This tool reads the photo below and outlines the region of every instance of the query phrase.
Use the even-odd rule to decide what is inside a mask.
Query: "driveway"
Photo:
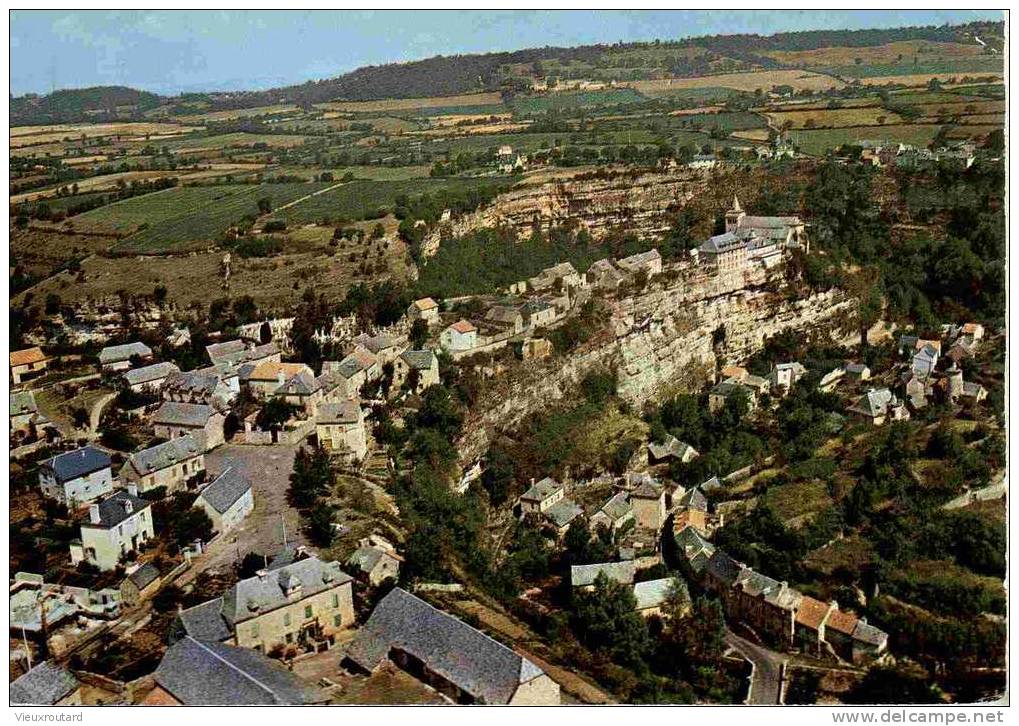
[[[180,579],[181,584],[191,580],[201,571],[211,569],[223,569],[239,562],[249,552],[254,551],[271,557],[282,548],[284,541],[284,525],[287,545],[307,544],[301,529],[299,513],[287,503],[287,492],[297,446],[291,445],[261,446],[226,444],[206,454],[205,459],[209,476],[214,477],[229,467],[237,467],[252,483],[255,506],[246,519],[208,547],[203,555],[195,560],[194,566],[185,572]]]
[[[751,642],[727,630],[725,640],[730,647],[754,665],[754,671],[750,696],[748,703],[752,705],[776,705],[780,703],[782,668],[782,664],[787,660],[786,656]]]

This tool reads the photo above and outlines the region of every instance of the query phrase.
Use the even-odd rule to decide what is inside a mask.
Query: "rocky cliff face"
[[[617,394],[635,407],[684,391],[697,391],[715,379],[715,371],[722,365],[741,362],[762,348],[767,338],[790,329],[809,333],[816,330],[843,344],[858,342],[857,300],[840,291],[832,291],[793,301],[760,285],[747,287],[742,279],[720,279],[692,268],[670,270],[640,293],[610,303],[613,313],[604,338],[590,343],[574,354],[538,365],[519,366],[496,381],[471,414],[459,448],[464,461],[474,461],[485,452],[494,431],[514,429],[529,416],[576,394],[577,385],[591,369],[614,368],[617,374]],[[752,277],[751,284],[764,282],[760,277]]]
[[[625,223],[627,230],[646,238],[669,229],[664,213],[672,205],[685,203],[691,199],[702,177],[700,172],[682,169],[673,171],[602,179],[553,180],[529,184],[525,181],[521,186],[502,195],[484,209],[432,230],[422,243],[422,251],[427,257],[438,250],[443,235],[459,236],[480,228],[498,225],[512,225],[521,235],[529,233],[536,223],[545,228],[568,219],[576,219],[597,239],[613,226]]]

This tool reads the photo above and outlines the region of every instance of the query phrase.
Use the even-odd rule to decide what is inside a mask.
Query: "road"
[[[114,391],[99,398],[93,403],[90,412],[90,436],[97,439],[99,435],[99,428],[103,411],[110,401],[116,398],[117,392]]]
[[[946,510],[961,508],[978,501],[986,501],[1004,497],[1007,493],[1007,486],[1003,470],[995,477],[997,481],[983,488],[972,490],[961,495],[943,505],[942,508]]]
[[[782,666],[787,660],[786,656],[751,642],[727,629],[725,640],[730,647],[754,665],[754,671],[750,696],[748,703],[752,705],[780,705]]]
[[[205,570],[230,567],[251,551],[271,557],[283,547],[284,527],[288,545],[307,544],[300,527],[300,515],[287,501],[287,492],[297,446],[280,444],[264,446],[225,444],[204,455],[210,478],[216,476],[229,467],[236,466],[252,483],[255,507],[244,521],[207,547],[205,552],[194,561],[194,565],[181,575],[177,584],[184,585]]]

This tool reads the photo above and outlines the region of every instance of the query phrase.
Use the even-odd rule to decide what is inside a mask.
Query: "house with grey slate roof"
[[[334,642],[336,635],[353,624],[352,577],[343,571],[338,562],[325,562],[313,556],[302,559],[289,560],[277,567],[261,571],[254,576],[238,582],[222,596],[180,612],[172,630],[172,637],[179,638],[188,635],[197,639],[229,643],[255,649],[267,654],[282,649],[323,650]]]
[[[203,453],[225,443],[224,427],[226,416],[226,409],[219,405],[212,405],[164,401],[152,418],[155,435],[168,440],[189,434],[193,435]]]
[[[592,590],[599,575],[603,575],[611,581],[629,585],[634,582],[636,571],[636,564],[632,561],[600,563],[570,566],[570,580],[572,589]]]
[[[429,387],[440,383],[438,359],[434,352],[427,349],[421,350],[407,350],[400,354],[394,361],[393,383],[394,391],[403,388],[410,377],[412,371],[416,371],[417,380],[413,392],[419,394]]]
[[[9,689],[9,703],[14,706],[32,705],[53,706],[81,706],[81,683],[64,667],[49,661],[43,661],[11,683]]]
[[[359,460],[364,458],[368,452],[367,439],[362,411],[358,400],[345,400],[345,401],[322,403],[318,408],[315,420],[316,437],[320,446],[329,452],[344,452],[355,459]]]
[[[137,606],[152,596],[159,588],[162,581],[161,574],[156,565],[150,562],[143,564],[125,578],[120,587],[121,601],[128,606]]]
[[[633,592],[636,602],[636,610],[643,616],[661,615],[663,607],[673,595],[684,600],[689,607],[690,599],[685,583],[678,577],[668,577],[653,580],[635,583],[633,587]]]
[[[253,650],[214,642],[202,641],[188,636],[169,646],[153,676],[156,686],[142,701],[142,705],[240,706],[303,705],[324,703],[329,699],[323,691],[304,682],[282,664]]]
[[[536,664],[473,627],[399,588],[395,588],[383,598],[348,647],[346,662],[359,670],[371,673],[387,662],[391,662],[433,688],[454,703],[500,705],[559,705],[560,687]]]
[[[399,575],[399,571],[403,558],[398,555],[392,546],[374,536],[370,539],[362,540],[359,547],[347,561],[347,566],[358,576],[372,586],[377,586],[387,580],[397,581]]]
[[[150,502],[138,497],[136,487],[130,485],[127,491],[119,490],[96,504],[90,506],[88,515],[80,523],[81,540],[70,543],[72,565],[85,561],[103,570],[112,570],[130,553],[137,552],[140,547],[154,536],[154,527]]]
[[[230,376],[228,371],[219,371],[214,368],[174,373],[166,378],[162,386],[162,396],[164,400],[186,403],[212,405],[230,403],[239,391],[238,375],[233,371],[232,378],[237,385],[235,389],[227,381]]]
[[[120,471],[119,476],[123,481],[137,485],[139,491],[143,493],[163,486],[168,493],[186,489],[190,483],[199,481],[204,476],[205,470],[204,454],[196,438],[190,433],[131,454]]]
[[[126,372],[122,377],[127,387],[135,393],[140,393],[146,390],[158,391],[169,376],[180,372],[179,366],[171,362],[162,362],[133,369]]]
[[[145,361],[150,360],[153,354],[151,349],[143,343],[139,342],[105,347],[99,352],[99,361],[103,372],[115,372],[126,371],[132,367],[132,357]]]
[[[194,506],[203,509],[212,521],[215,531],[221,533],[229,530],[241,522],[255,508],[251,483],[236,467],[229,467],[202,490],[195,501]]]
[[[112,462],[108,453],[92,446],[86,446],[76,450],[57,455],[40,463],[38,476],[40,488],[43,495],[66,505],[71,509],[94,500],[113,490]]]

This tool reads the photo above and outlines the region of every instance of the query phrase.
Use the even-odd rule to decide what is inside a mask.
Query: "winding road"
[[[787,660],[786,656],[756,644],[728,630],[725,637],[726,644],[752,663],[754,667],[750,695],[747,703],[751,705],[781,705],[782,681],[782,666]]]

